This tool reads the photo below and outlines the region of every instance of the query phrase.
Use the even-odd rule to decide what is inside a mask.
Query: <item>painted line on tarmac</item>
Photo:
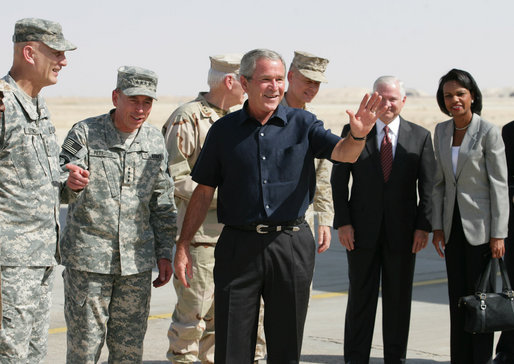
[[[335,292],[327,293],[315,294],[311,296],[311,299],[323,299],[337,297],[348,295],[348,291],[345,291],[341,292]],[[445,278],[441,278],[443,279],[438,279],[423,281],[415,282],[413,283],[413,287],[425,286],[430,285],[434,285],[438,284],[447,283],[447,279]]]
[[[447,278],[440,278],[442,279],[438,279],[423,281],[415,282],[413,283],[413,287],[416,287],[429,285],[433,285],[447,283]]]
[[[311,299],[323,299],[343,296],[348,295],[348,291],[338,292],[315,294],[313,296],[312,294]],[[448,279],[444,278],[443,279],[439,279],[423,281],[413,283],[413,287],[414,287],[439,284],[446,283]],[[148,320],[164,319],[171,318],[172,313],[161,314],[153,315],[149,316]],[[49,334],[56,334],[63,333],[67,331],[66,327],[61,328],[54,328],[49,330]]]
[[[54,334],[63,333],[67,331],[67,328],[63,327],[65,328],[59,328],[49,329],[49,334]]]
[[[348,295],[348,292],[346,291],[344,292],[337,292],[327,293],[317,294],[311,295],[311,299],[321,299],[330,298]]]
[[[149,316],[148,320],[165,319],[170,318],[172,317],[172,313],[164,313],[166,314],[161,314],[153,315]],[[57,328],[51,329],[49,330],[49,334],[57,334],[67,332],[67,328],[65,327],[61,328]]]

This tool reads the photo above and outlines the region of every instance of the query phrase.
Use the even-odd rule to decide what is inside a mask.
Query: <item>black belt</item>
[[[257,223],[246,225],[227,225],[227,227],[239,230],[248,231],[254,231],[260,234],[265,234],[273,232],[286,231],[299,231],[300,229],[299,225],[305,221],[305,218],[303,216],[293,220],[276,223]]]
[[[195,243],[190,243],[191,246],[196,247],[215,247],[216,245],[216,243],[202,243],[199,242]]]

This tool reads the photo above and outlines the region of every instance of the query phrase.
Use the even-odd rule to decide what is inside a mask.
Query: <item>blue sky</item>
[[[44,90],[45,96],[108,96],[115,85],[117,67],[124,65],[137,65],[154,70],[160,75],[158,93],[162,95],[193,95],[206,88],[206,77],[209,64],[208,55],[241,52],[263,47],[279,51],[289,65],[295,50],[304,50],[330,59],[327,74],[329,82],[324,88],[369,87],[379,75],[392,74],[404,80],[407,87],[434,94],[440,77],[453,67],[465,69],[472,73],[482,89],[514,86],[514,20],[514,1],[510,0],[398,0],[382,1],[334,0],[254,1],[238,0],[216,1],[190,0],[104,1],[20,0],[0,9],[0,67],[6,74],[12,62],[12,36],[15,20],[26,17],[39,17],[61,22],[66,37],[79,47],[76,51],[67,53],[69,65],[61,73],[59,83]]]

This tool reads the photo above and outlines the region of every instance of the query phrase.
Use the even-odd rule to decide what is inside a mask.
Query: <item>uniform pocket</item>
[[[44,176],[48,174],[48,170],[43,167],[42,160],[38,155],[36,148],[38,143],[37,138],[39,137],[32,135],[25,135],[24,143],[13,149],[10,154],[11,160],[16,171],[20,185],[29,189],[35,189],[45,184],[49,180]]]
[[[47,160],[50,167],[51,176],[53,181],[59,181],[60,177],[61,168],[60,167],[59,160],[60,148],[57,141],[57,137],[55,133],[55,127],[52,126],[48,127],[42,128],[42,141],[44,148]]]
[[[89,162],[90,180],[86,189],[90,192],[94,199],[102,200],[108,198],[117,198],[120,193],[120,183],[121,173],[117,163],[119,159],[119,155],[108,151],[98,150],[94,150],[90,153]]]
[[[136,162],[136,173],[138,173],[137,179],[137,193],[140,198],[149,200],[154,191],[154,187],[157,177],[161,172],[161,164],[164,158],[164,154],[153,154],[145,152],[141,154],[141,158],[139,162]]]

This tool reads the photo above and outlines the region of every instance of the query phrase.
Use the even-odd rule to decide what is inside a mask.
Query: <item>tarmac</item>
[[[334,230],[330,248],[322,254],[317,254],[312,293],[305,328],[302,350],[301,363],[314,363],[321,364],[344,363],[343,353],[345,312],[347,300],[348,282],[346,252],[337,239],[337,234]],[[445,261],[438,256],[432,244],[427,247],[418,254],[416,261],[407,363],[415,364],[450,363],[449,315]],[[143,364],[160,364],[169,363],[165,357],[168,346],[167,332],[176,300],[176,296],[172,285],[168,284],[160,288],[152,288],[151,310],[145,339]],[[63,288],[61,273],[63,268],[59,267],[55,283],[50,328],[48,353],[46,363],[53,364],[65,363],[66,351],[66,328],[63,312],[64,305]],[[378,302],[370,364],[383,363],[382,324],[381,302]],[[108,351],[104,345],[99,363],[107,363]],[[496,333],[495,342],[500,334]]]

